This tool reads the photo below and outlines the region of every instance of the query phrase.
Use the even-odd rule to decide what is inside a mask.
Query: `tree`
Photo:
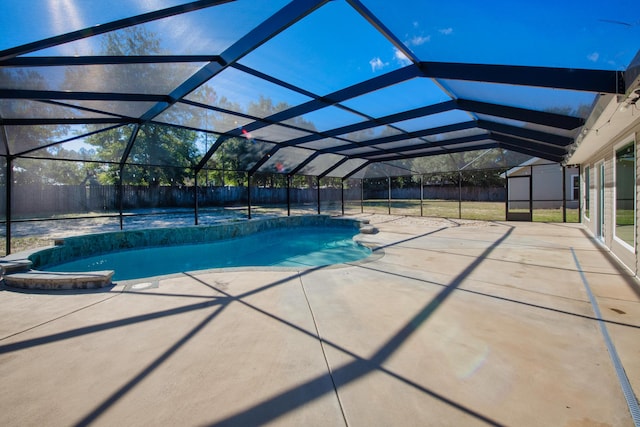
[[[145,123],[139,128],[128,157],[122,178],[124,183],[150,185],[171,185],[180,184],[191,175],[190,170],[197,160],[197,132],[172,126],[155,123]],[[129,64],[116,66],[91,66],[85,69],[78,67],[68,70],[64,78],[69,82],[74,82],[75,87],[81,87],[84,81],[91,82],[91,91],[106,92],[163,93],[179,84],[182,73],[175,71],[176,64]],[[102,160],[115,162],[107,167],[92,166],[101,183],[112,184],[118,181],[120,172],[117,164],[122,158],[133,131],[133,126],[123,126],[113,129],[96,133],[86,138],[85,142],[95,147],[96,156]],[[142,27],[137,26],[106,34],[102,40],[101,55],[155,55],[163,53],[160,47],[161,43],[156,35]],[[169,108],[163,115],[163,120],[168,122],[187,123],[194,120],[188,109]],[[102,102],[102,109],[117,112],[125,108],[121,102]],[[100,129],[97,125],[86,125],[86,132],[90,133]]]
[[[67,132],[69,126],[61,125],[29,125],[27,126],[13,126],[7,127],[7,132],[10,154],[15,154],[45,146],[52,143]],[[44,90],[50,89],[46,79],[39,73],[30,69],[14,68],[0,68],[0,80],[5,88]],[[55,117],[55,109],[60,107],[44,102],[29,100],[11,100],[3,103],[3,118],[46,118]]]
[[[225,182],[234,182],[238,185],[242,185],[245,181],[247,172],[271,150],[273,144],[256,140],[248,134],[246,136],[234,137],[225,140],[215,152],[210,161],[210,165],[220,167],[224,170]],[[244,113],[261,118],[270,116],[276,113],[291,108],[286,102],[275,103],[270,99],[260,95],[257,101],[249,104],[246,113],[239,104],[232,103],[224,97],[220,99],[214,99],[216,106],[230,110]],[[315,130],[315,125],[301,117],[297,117],[288,121],[289,124],[302,129]],[[265,173],[278,173],[282,174],[293,169],[298,163],[290,163],[292,164],[274,165]],[[218,122],[226,117],[214,113],[211,120],[214,127],[228,128],[230,124]],[[286,180],[270,180],[274,186],[286,185]],[[212,94],[201,93],[197,96],[202,99],[211,98]],[[309,150],[309,155],[313,154]],[[300,180],[305,178],[296,178]]]
[[[6,126],[9,149],[9,154],[20,154],[28,151],[32,156],[52,158],[66,158],[73,159],[77,157],[53,145],[57,140],[67,135],[69,126],[63,125],[26,125],[22,126]],[[56,162],[47,160],[25,159],[15,159],[13,165],[13,182],[19,184],[65,184],[77,181],[77,176],[81,174],[81,163],[73,162]],[[6,102],[3,106],[3,116],[14,118],[45,118],[56,117],[58,106],[35,100],[14,100]],[[46,79],[38,72],[28,69],[16,68],[0,69],[0,79],[6,87],[25,88],[37,90],[46,90],[50,87]],[[4,174],[4,169],[0,172]]]
[[[488,150],[480,150],[438,155],[413,159],[412,168],[424,176],[423,183],[428,184],[451,185],[476,186],[501,186],[505,183],[499,174],[505,169],[528,160],[531,156],[515,155],[511,152],[503,149],[495,148]],[[414,176],[414,180],[420,180],[420,176]]]
[[[141,126],[136,138],[128,160],[127,172],[123,177],[124,182],[130,184],[141,184],[154,186],[182,184],[192,174],[191,170],[195,163],[197,150],[195,145],[196,133],[190,130],[157,124],[151,123]]]

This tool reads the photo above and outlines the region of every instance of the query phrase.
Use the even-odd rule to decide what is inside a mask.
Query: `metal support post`
[[[459,201],[458,199],[459,204],[458,208],[459,212],[459,219],[463,218],[462,217],[462,174],[459,170]]]
[[[291,176],[289,175],[286,176],[287,182],[287,194],[286,192],[287,198],[287,216],[290,216],[291,214],[290,194],[291,188]]]
[[[391,215],[391,180],[389,176],[388,179],[388,214]]]
[[[251,219],[251,180],[252,176],[249,174],[247,174],[247,189],[248,193],[247,196],[248,204],[247,202],[248,210],[248,219]]]
[[[117,194],[118,198],[119,221],[120,230],[123,230],[123,189],[124,191],[123,184],[123,179],[124,165],[121,165],[119,169],[118,188]]]
[[[6,248],[5,252],[8,256],[11,252],[11,232],[12,224],[11,226],[12,216],[12,197],[13,175],[13,157],[7,157],[6,172],[6,189],[6,224],[5,222],[6,229]]]
[[[505,170],[505,217],[505,221],[509,220],[508,219],[509,205],[509,183],[508,170]]]
[[[198,175],[197,170],[194,174],[194,215],[194,219],[195,225],[198,225],[199,207],[199,198],[198,179]]]
[[[563,223],[567,222],[566,214],[567,216],[566,207],[567,202],[566,191],[566,167],[562,165],[562,193],[563,219]]]
[[[531,177],[529,181],[529,211],[531,215],[531,222],[533,222],[533,194],[534,196],[533,189],[533,166],[530,166],[530,177]]]
[[[424,193],[424,185],[423,181],[424,175],[420,175],[420,214],[421,218],[423,215],[423,211]]]
[[[317,180],[317,214],[320,215],[321,213],[321,207],[320,202],[321,204],[320,195],[320,178],[318,175]]]
[[[343,217],[345,213],[345,208],[344,189],[344,179],[341,179],[341,212]]]

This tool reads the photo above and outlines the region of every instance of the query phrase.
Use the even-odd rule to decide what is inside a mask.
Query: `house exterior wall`
[[[640,133],[640,119],[630,127],[620,131],[617,135],[581,164],[581,175],[583,194],[581,205],[583,214],[581,220],[582,224],[597,238],[626,266],[637,276],[640,269],[640,261],[638,257],[638,229],[640,208],[638,201],[640,194],[639,180],[640,174],[638,156],[639,156],[638,145]],[[633,245],[627,245],[615,236],[616,220],[615,216],[616,192],[615,172],[616,150],[621,145],[635,140],[636,172],[635,199],[635,220],[634,229],[635,237]],[[603,204],[604,208],[602,237],[598,232],[598,223],[599,183],[600,165],[604,163],[604,195]],[[588,188],[589,194],[589,214],[585,210],[585,192]],[[585,169],[589,167],[589,182],[585,182],[586,176]]]

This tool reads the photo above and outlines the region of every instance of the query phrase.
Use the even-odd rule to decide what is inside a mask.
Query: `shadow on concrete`
[[[575,267],[561,267],[538,264],[521,261],[504,259],[502,258],[488,258],[492,260],[512,264],[538,268],[542,268],[554,270],[574,272],[579,272]],[[442,254],[463,257],[475,258],[475,255],[471,254],[464,254],[457,252],[453,252],[442,250],[417,248],[411,248],[414,250],[422,250]],[[583,272],[585,273],[601,275],[607,275],[618,276],[618,273],[607,273],[595,271],[584,270]],[[570,249],[560,248],[553,248],[554,251],[562,251],[570,253]],[[622,275],[629,276],[629,272],[621,273]]]
[[[378,246],[371,250],[374,252],[383,250],[389,247],[395,247],[414,240],[420,239],[427,236],[435,234],[450,227],[443,227],[432,231],[418,235],[405,239],[399,241],[384,245]]]
[[[193,328],[184,336],[151,363],[137,375],[115,392],[91,412],[75,425],[79,426],[88,426],[139,383],[167,360],[172,355],[185,344],[225,309],[228,305],[228,303],[218,307],[200,323]]]
[[[228,299],[221,300],[219,297],[218,299],[161,311],[146,314],[84,327],[51,335],[20,341],[4,345],[0,345],[0,354],[5,354],[29,348],[74,338],[139,323],[177,315],[192,311],[204,309],[213,306],[228,304]]]
[[[526,306],[534,308],[562,314],[594,321],[600,321],[611,324],[640,329],[640,325],[636,325],[617,321],[608,320],[555,308],[532,303],[525,301],[514,299],[472,290],[470,289],[458,288],[457,291],[476,295],[494,299]],[[378,269],[368,266],[359,265],[358,267],[384,274],[392,275],[400,278],[412,280],[435,286],[446,287],[449,285],[398,273],[394,273],[380,269]],[[549,294],[544,294],[547,295],[554,296]]]
[[[614,269],[620,273],[631,290],[640,298],[640,285],[637,279],[633,277],[633,273],[624,266],[621,263],[612,253],[610,250],[597,241],[595,237],[590,232],[583,228],[580,230],[591,243],[595,249],[604,255],[604,257]],[[588,270],[583,272],[588,273]]]
[[[382,364],[425,322],[460,285],[488,256],[492,251],[503,243],[512,232],[514,228],[510,229],[498,239],[458,275],[422,309],[397,333],[383,345],[368,359],[358,358],[354,361],[322,376],[317,377],[299,386],[271,398],[242,412],[215,423],[210,426],[260,425],[271,421],[294,409],[310,402],[331,391],[325,385],[329,379],[339,388],[372,372],[377,371],[389,372],[382,369]],[[494,426],[500,426],[501,424],[436,392],[421,386],[399,376],[393,376],[420,390],[424,393],[478,420]],[[299,399],[302,394],[306,399]]]
[[[381,371],[450,406],[478,420],[498,427],[499,423],[438,393],[390,371],[381,365],[428,319],[478,266],[498,247],[508,238],[513,230],[512,227],[492,244],[448,284],[397,333],[385,343],[368,359],[352,354],[336,345],[324,340],[315,333],[307,331],[245,302],[244,298],[256,294],[324,268],[319,267],[303,271],[239,295],[233,296],[186,273],[185,274],[225,296],[208,297],[205,301],[198,303],[86,327],[0,346],[0,354],[11,352],[133,324],[176,315],[197,310],[214,309],[209,315],[129,381],[117,390],[77,423],[80,426],[90,425],[145,378],[158,368],[172,355],[219,315],[233,302],[240,302],[297,330],[309,335],[354,357],[354,361],[333,371],[327,373],[251,407],[242,412],[213,424],[213,426],[230,425],[255,425],[267,423],[326,394],[335,392],[334,385],[339,388],[374,371]],[[432,234],[438,231],[431,232],[383,246],[389,247]]]

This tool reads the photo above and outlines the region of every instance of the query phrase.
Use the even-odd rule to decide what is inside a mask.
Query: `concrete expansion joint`
[[[316,318],[314,313],[306,291],[304,285],[303,281],[302,276],[298,276],[300,281],[302,292],[310,312],[311,318],[313,322],[315,331],[319,342],[322,353],[326,365],[328,376],[329,374],[334,391],[345,425],[345,426],[349,426],[344,408],[342,401],[341,401],[337,386],[332,371],[324,345],[322,337],[320,333]]]

